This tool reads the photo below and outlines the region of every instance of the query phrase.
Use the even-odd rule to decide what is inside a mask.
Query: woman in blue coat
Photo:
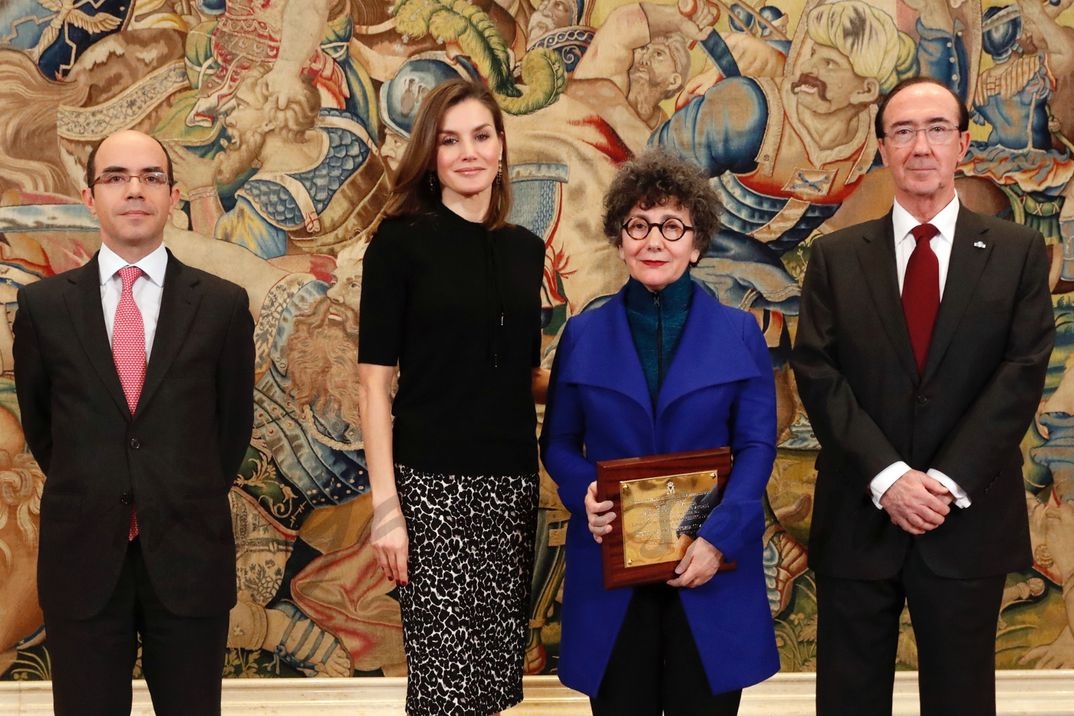
[[[560,339],[552,375],[541,443],[543,461],[571,515],[568,531],[559,673],[562,683],[590,695],[594,716],[736,715],[742,688],[767,678],[780,668],[761,564],[764,519],[762,497],[773,465],[776,424],[774,387],[767,348],[755,319],[746,312],[724,306],[690,278],[689,267],[696,264],[718,227],[719,201],[697,168],[655,149],[622,166],[606,195],[604,229],[631,274],[627,284],[608,301],[569,320]],[[596,461],[711,448],[731,446],[734,464],[721,502],[708,516],[668,583],[604,589],[600,543],[615,518],[610,502],[597,502],[595,489]],[[737,561],[737,569],[716,573],[722,561]]]

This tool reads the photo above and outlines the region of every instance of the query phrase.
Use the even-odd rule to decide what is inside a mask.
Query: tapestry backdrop
[[[725,225],[694,274],[726,303],[752,311],[765,333],[778,386],[780,447],[768,492],[764,558],[769,598],[785,671],[811,670],[815,653],[815,585],[805,562],[817,446],[786,364],[810,242],[832,229],[884,213],[892,197],[871,130],[875,98],[907,75],[926,74],[946,82],[971,107],[973,144],[958,178],[964,203],[1039,228],[1049,242],[1058,339],[1040,409],[1024,440],[1025,505],[1033,525],[1034,568],[1008,577],[996,648],[1002,667],[1074,668],[1074,382],[1066,369],[1074,360],[1074,182],[1074,0],[776,0],[765,6],[711,0],[641,3],[601,0],[8,0],[0,4],[0,298],[0,596],[0,673],[6,679],[48,679],[49,663],[34,575],[42,475],[26,449],[14,396],[10,325],[18,287],[84,263],[97,247],[96,226],[79,201],[85,159],[92,144],[118,128],[151,131],[169,146],[184,200],[166,240],[180,259],[245,285],[257,324],[256,426],[231,498],[237,545],[239,602],[231,614],[227,676],[404,675],[398,602],[369,548],[371,508],[356,395],[357,308],[364,248],[379,221],[390,171],[402,154],[422,95],[438,82],[456,76],[481,78],[505,109],[515,203],[512,219],[546,239],[544,287],[546,366],[564,320],[622,285],[626,271],[600,233],[600,197],[619,164],[648,144],[660,144],[701,164],[726,205]],[[532,674],[556,672],[566,515],[545,475],[526,667]],[[907,617],[898,664],[913,669],[917,661]],[[824,118],[804,124],[800,107]]]

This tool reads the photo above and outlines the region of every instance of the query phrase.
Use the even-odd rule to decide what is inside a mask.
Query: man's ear
[[[968,150],[970,142],[970,135],[968,131],[960,131],[959,136],[959,146],[960,144],[959,158],[960,162],[964,158],[966,153]]]
[[[851,95],[851,103],[869,105],[875,103],[878,99],[880,95],[880,91],[879,82],[874,78],[867,78],[862,80],[862,88]]]
[[[93,187],[86,187],[81,190],[81,196],[83,203],[89,210],[92,215],[96,217],[96,213],[94,203]]]
[[[669,79],[669,86],[665,91],[663,96],[666,99],[671,97],[678,93],[683,87],[683,79],[681,73],[673,73]]]

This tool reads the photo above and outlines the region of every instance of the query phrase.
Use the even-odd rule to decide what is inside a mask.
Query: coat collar
[[[197,274],[190,271],[169,252],[157,329],[147,367],[146,375],[135,416],[148,404],[178,352],[193,320],[200,298],[197,288],[200,280]],[[87,356],[119,410],[129,416],[129,411],[115,367],[102,310],[98,258],[96,253],[86,265],[67,274],[68,284],[64,299],[74,320],[76,336]]]
[[[993,247],[988,228],[973,212],[960,207],[944,290],[922,380],[927,379],[940,363],[960,322],[965,314]],[[897,275],[891,212],[883,218],[862,224],[858,256],[863,275],[870,278],[865,282],[874,304],[875,312],[904,369],[918,382],[918,374],[903,313]]]
[[[573,361],[570,373],[563,376],[563,380],[599,387],[622,394],[645,410],[650,418],[656,418],[677,400],[690,393],[703,388],[753,377],[759,374],[747,347],[729,317],[728,309],[695,283],[690,311],[679,344],[657,397],[655,414],[639,359],[632,338],[626,315],[624,290],[620,290],[590,316],[581,313],[576,352],[585,359]]]

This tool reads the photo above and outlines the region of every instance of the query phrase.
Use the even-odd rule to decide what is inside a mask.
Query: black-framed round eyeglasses
[[[693,231],[694,227],[686,225],[676,217],[669,218],[660,223],[653,223],[641,217],[634,216],[623,223],[622,228],[630,238],[637,240],[643,240],[648,237],[653,227],[658,227],[663,238],[669,241],[679,241],[688,231]]]

